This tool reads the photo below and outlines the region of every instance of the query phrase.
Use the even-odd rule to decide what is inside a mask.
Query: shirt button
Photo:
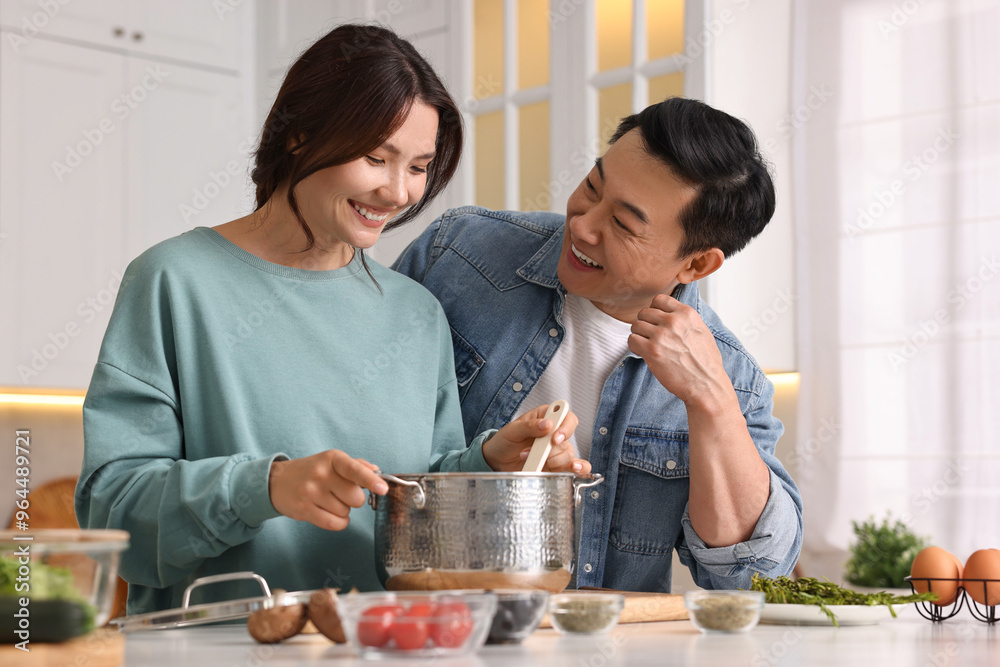
[[[597,500],[599,497],[599,492],[595,490],[591,491],[590,495],[592,499]]]
[[[519,382],[515,382],[512,386],[513,391],[518,392],[519,392],[523,389],[523,385]]]
[[[583,570],[588,573],[590,573],[591,572],[593,568],[591,564],[588,563],[583,566]]]
[[[671,470],[675,469],[677,464],[676,461],[672,460],[668,460],[666,463],[666,467]]]
[[[558,336],[560,334],[559,333],[558,329],[554,328],[550,328],[548,332],[549,336],[554,338]]]
[[[598,432],[599,432],[600,435],[607,435],[608,431],[609,430],[605,427],[600,427]]]

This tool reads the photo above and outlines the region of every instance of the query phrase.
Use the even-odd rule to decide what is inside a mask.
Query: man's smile
[[[582,263],[593,268],[604,268],[600,264],[581,252],[575,245],[571,243],[571,250],[574,256]]]

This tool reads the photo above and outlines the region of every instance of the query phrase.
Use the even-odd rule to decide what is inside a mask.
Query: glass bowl
[[[397,657],[416,658],[452,657],[468,654],[480,648],[485,642],[497,605],[497,595],[487,592],[443,591],[439,592],[411,591],[346,594],[337,598],[338,612],[348,641],[355,646],[364,659],[377,659]]]
[[[58,641],[82,634],[107,622],[111,614],[121,552],[129,546],[129,534],[124,530],[42,529],[25,531],[11,530],[0,531],[0,602],[6,616],[6,605],[19,605],[22,598],[30,599],[30,619],[44,619],[45,627],[39,627],[35,621],[30,624],[31,639]]]
[[[684,596],[685,606],[689,613],[690,620],[700,631],[708,633],[721,632],[734,633],[748,631],[757,625],[765,603],[764,592],[737,590],[698,590],[686,592]]]
[[[497,597],[497,609],[492,621],[487,640],[487,644],[510,644],[519,643],[535,631],[545,615],[549,592],[540,590],[494,590]]]
[[[565,634],[597,634],[607,632],[616,625],[624,605],[625,597],[619,594],[593,593],[556,594],[549,598],[548,612],[552,626],[559,632]]]

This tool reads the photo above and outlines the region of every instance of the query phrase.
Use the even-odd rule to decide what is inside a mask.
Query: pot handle
[[[578,506],[582,500],[582,489],[589,488],[600,484],[604,481],[604,477],[599,473],[593,473],[591,481],[585,482],[581,481],[581,478],[576,478],[573,480],[574,490],[574,506]]]
[[[183,596],[182,608],[189,608],[190,597],[193,590],[201,586],[218,582],[245,579],[254,579],[261,587],[265,596],[271,598],[272,594],[265,579],[261,576],[251,571],[243,571],[202,577],[197,579],[186,587]]]
[[[422,484],[416,481],[404,480],[393,475],[380,472],[375,473],[387,482],[396,483],[405,486],[415,487],[416,491],[416,495],[413,499],[414,506],[418,509],[424,508],[426,501],[426,494]],[[377,495],[373,493],[369,493],[368,503],[373,509],[377,509]]]

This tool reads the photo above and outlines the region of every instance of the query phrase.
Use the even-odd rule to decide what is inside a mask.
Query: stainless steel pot
[[[582,489],[602,483],[602,475],[575,475],[570,473],[435,473],[381,476],[390,484],[386,496],[369,495],[369,502],[375,510],[375,555],[377,572],[383,584],[391,590],[417,589],[424,590],[463,588],[536,588],[559,592],[567,586],[573,570],[575,543],[574,508],[580,501]]]

